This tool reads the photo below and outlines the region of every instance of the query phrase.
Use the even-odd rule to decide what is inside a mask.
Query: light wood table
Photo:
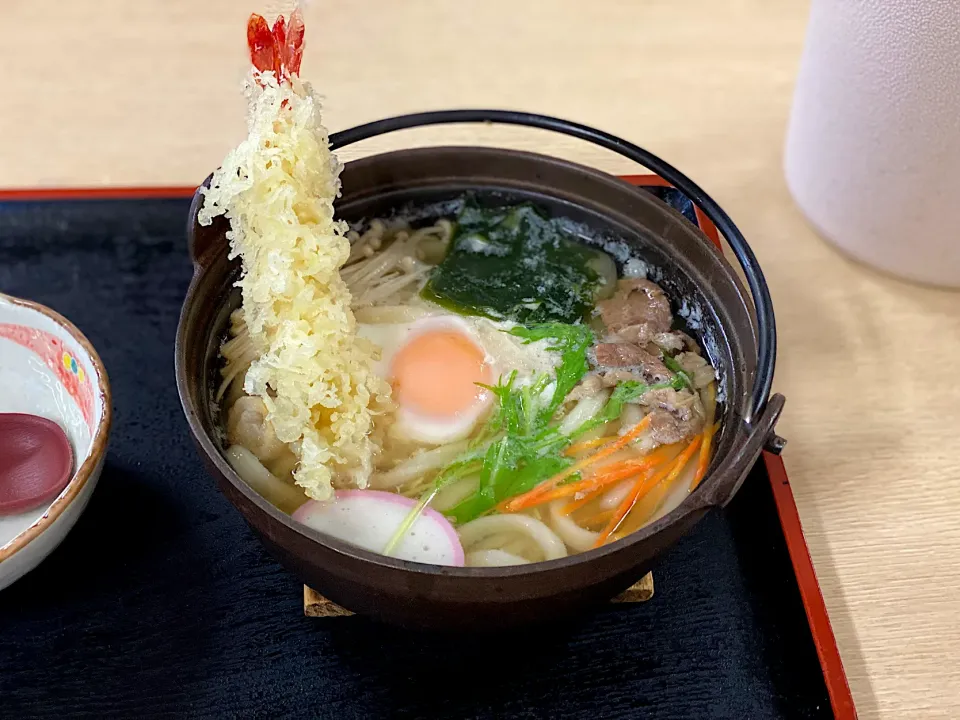
[[[948,370],[960,355],[960,294],[910,286],[850,263],[816,237],[791,202],[781,171],[782,147],[807,10],[798,0],[583,1],[451,0],[315,0],[307,7],[308,45],[302,72],[327,96],[327,125],[333,130],[406,111],[467,106],[519,108],[567,117],[614,132],[651,149],[687,172],[727,209],[758,252],[775,297],[781,342],[776,386],[789,399],[780,430],[790,441],[786,458],[811,550],[861,718],[960,718],[960,388]],[[0,4],[0,66],[5,69],[0,118],[0,187],[197,184],[245,131],[239,84],[245,71],[244,23],[251,6],[234,0],[128,2],[124,0],[6,0]],[[625,162],[577,142],[533,131],[459,127],[408,132],[368,143],[361,151],[440,142],[489,143],[536,149],[614,171],[633,171]]]

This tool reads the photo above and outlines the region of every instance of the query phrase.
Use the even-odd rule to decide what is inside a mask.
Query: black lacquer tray
[[[192,189],[141,188],[100,191],[24,191],[0,193],[0,291],[44,303],[72,319],[97,347],[110,375],[115,404],[114,429],[104,472],[87,510],[59,549],[35,570],[0,594],[0,717],[169,717],[490,718],[853,718],[855,713],[780,457],[765,455],[727,510],[709,515],[655,568],[656,594],[648,603],[610,606],[566,624],[486,639],[428,636],[383,627],[357,617],[317,619],[302,617],[300,583],[269,557],[205,472],[192,446],[178,400],[173,371],[173,344],[180,305],[192,272],[185,245],[184,225]],[[717,238],[686,198],[654,177],[629,178],[657,194]]]

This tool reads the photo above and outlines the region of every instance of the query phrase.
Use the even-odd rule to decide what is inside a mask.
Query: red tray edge
[[[839,720],[857,720],[857,713],[827,610],[804,535],[798,511],[782,457],[764,451],[763,457],[787,546],[819,659],[835,717]]]
[[[198,187],[172,186],[144,187],[131,187],[109,186],[108,187],[70,188],[16,188],[0,189],[0,201],[74,200],[113,199],[179,199],[192,197]]]
[[[764,451],[763,458],[776,504],[780,521],[829,695],[834,715],[839,720],[856,720],[857,713],[822,594],[802,528],[798,512],[782,458]],[[0,201],[74,200],[95,199],[179,199],[192,197],[197,187],[173,186],[153,187],[27,188],[21,189],[0,189]],[[721,241],[717,228],[696,206],[695,210],[701,230],[720,249]],[[666,181],[655,175],[626,175],[621,178],[636,185],[670,186]]]

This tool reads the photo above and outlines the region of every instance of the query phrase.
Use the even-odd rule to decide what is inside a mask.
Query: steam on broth
[[[464,197],[447,216],[413,224],[401,218],[382,218],[351,229],[333,217],[341,170],[321,122],[319,97],[297,76],[304,28],[298,11],[270,29],[263,18],[252,16],[248,30],[254,69],[248,79],[249,135],[215,172],[197,219],[205,225],[221,214],[229,219],[232,254],[240,257],[242,305],[231,314],[216,399],[221,404],[228,462],[250,487],[299,522],[367,550],[425,563],[476,566],[515,565],[550,560],[604,545],[637,530],[678,505],[706,474],[716,427],[716,373],[693,338],[678,329],[666,293],[643,275],[644,262],[632,259],[623,278],[609,253],[583,243],[561,222],[529,204],[489,207]]]

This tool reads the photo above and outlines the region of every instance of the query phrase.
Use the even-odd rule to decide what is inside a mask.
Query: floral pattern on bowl
[[[60,543],[84,509],[97,482],[103,464],[111,421],[111,409],[109,383],[103,365],[89,341],[68,320],[46,307],[0,294],[0,389],[0,413],[28,413],[53,420],[63,428],[73,448],[75,462],[73,474],[67,485],[51,503],[19,513],[0,517],[0,589],[7,586],[35,567]]]

